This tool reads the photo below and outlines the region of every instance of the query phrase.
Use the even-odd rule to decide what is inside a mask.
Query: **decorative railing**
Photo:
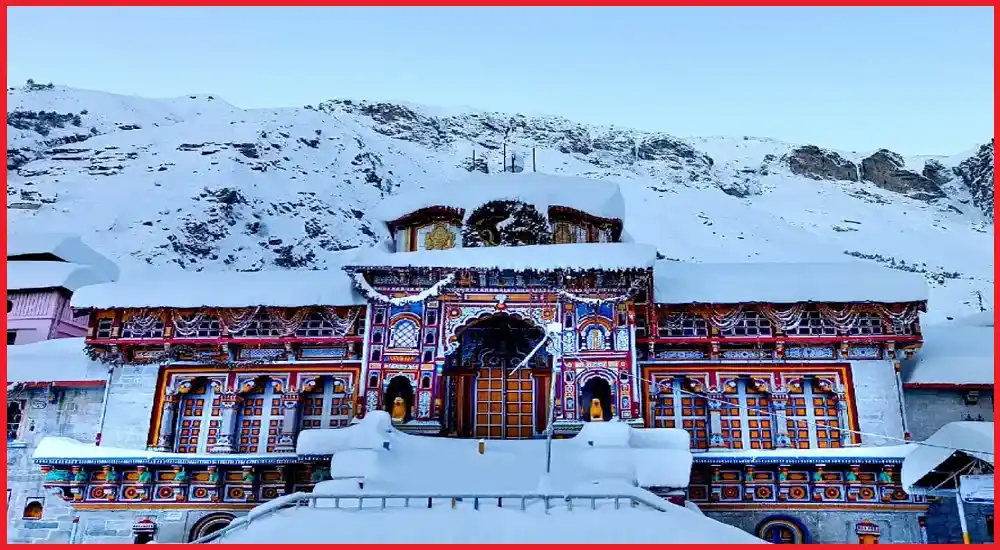
[[[568,512],[581,505],[585,509],[596,510],[599,503],[611,503],[616,511],[624,506],[631,508],[643,507],[662,512],[668,512],[668,503],[651,494],[647,497],[640,494],[565,494],[559,495],[534,493],[304,493],[294,493],[273,500],[250,511],[247,515],[234,520],[224,528],[193,541],[193,545],[213,542],[238,529],[245,529],[253,522],[290,508],[309,507],[328,509],[373,510],[385,510],[389,508],[434,508],[455,507],[459,503],[471,503],[475,511],[487,506],[504,508],[506,504],[513,505],[517,510],[527,511],[529,503],[541,502],[545,512],[562,505]]]

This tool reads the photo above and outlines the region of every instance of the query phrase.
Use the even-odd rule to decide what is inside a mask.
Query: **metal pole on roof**
[[[536,149],[534,146],[532,149],[532,171],[534,172],[538,171],[536,169]]]

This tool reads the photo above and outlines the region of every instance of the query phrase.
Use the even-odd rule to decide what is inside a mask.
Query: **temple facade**
[[[522,173],[479,177],[456,186],[448,196],[422,194],[390,198],[376,211],[389,237],[377,247],[343,252],[339,269],[306,272],[194,273],[122,281],[82,288],[72,305],[90,318],[86,338],[88,358],[112,367],[98,446],[65,438],[46,438],[34,454],[48,488],[71,505],[79,519],[74,542],[185,542],[209,534],[261,503],[331,478],[330,457],[296,452],[301,430],[342,428],[373,410],[387,410],[399,430],[430,436],[487,439],[543,438],[550,423],[556,435],[572,435],[587,422],[623,421],[644,428],[682,428],[689,432],[695,459],[689,486],[648,488],[695,504],[709,516],[778,543],[926,542],[926,499],[905,493],[898,479],[908,437],[900,364],[923,345],[919,319],[928,291],[922,276],[856,262],[820,264],[692,264],[662,259],[654,245],[637,242],[625,229],[625,203],[615,183]]]

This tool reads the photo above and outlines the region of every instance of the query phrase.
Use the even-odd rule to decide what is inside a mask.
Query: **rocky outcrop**
[[[858,181],[858,169],[856,165],[835,152],[826,150],[812,145],[805,145],[792,150],[785,158],[790,170],[794,174],[816,180]]]
[[[973,203],[992,221],[994,214],[994,144],[992,139],[990,143],[982,145],[975,154],[958,165],[954,170],[972,197]]]
[[[882,189],[906,195],[919,200],[929,201],[946,197],[940,186],[931,179],[921,174],[905,169],[905,163],[900,155],[886,149],[882,149],[863,160],[861,164],[861,176],[862,180],[871,182]]]

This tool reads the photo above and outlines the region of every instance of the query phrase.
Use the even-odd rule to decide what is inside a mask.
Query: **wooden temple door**
[[[492,365],[480,367],[476,380],[475,419],[474,437],[492,439],[529,439],[535,434],[535,390],[534,378],[528,369],[520,369],[515,373],[505,360]]]

